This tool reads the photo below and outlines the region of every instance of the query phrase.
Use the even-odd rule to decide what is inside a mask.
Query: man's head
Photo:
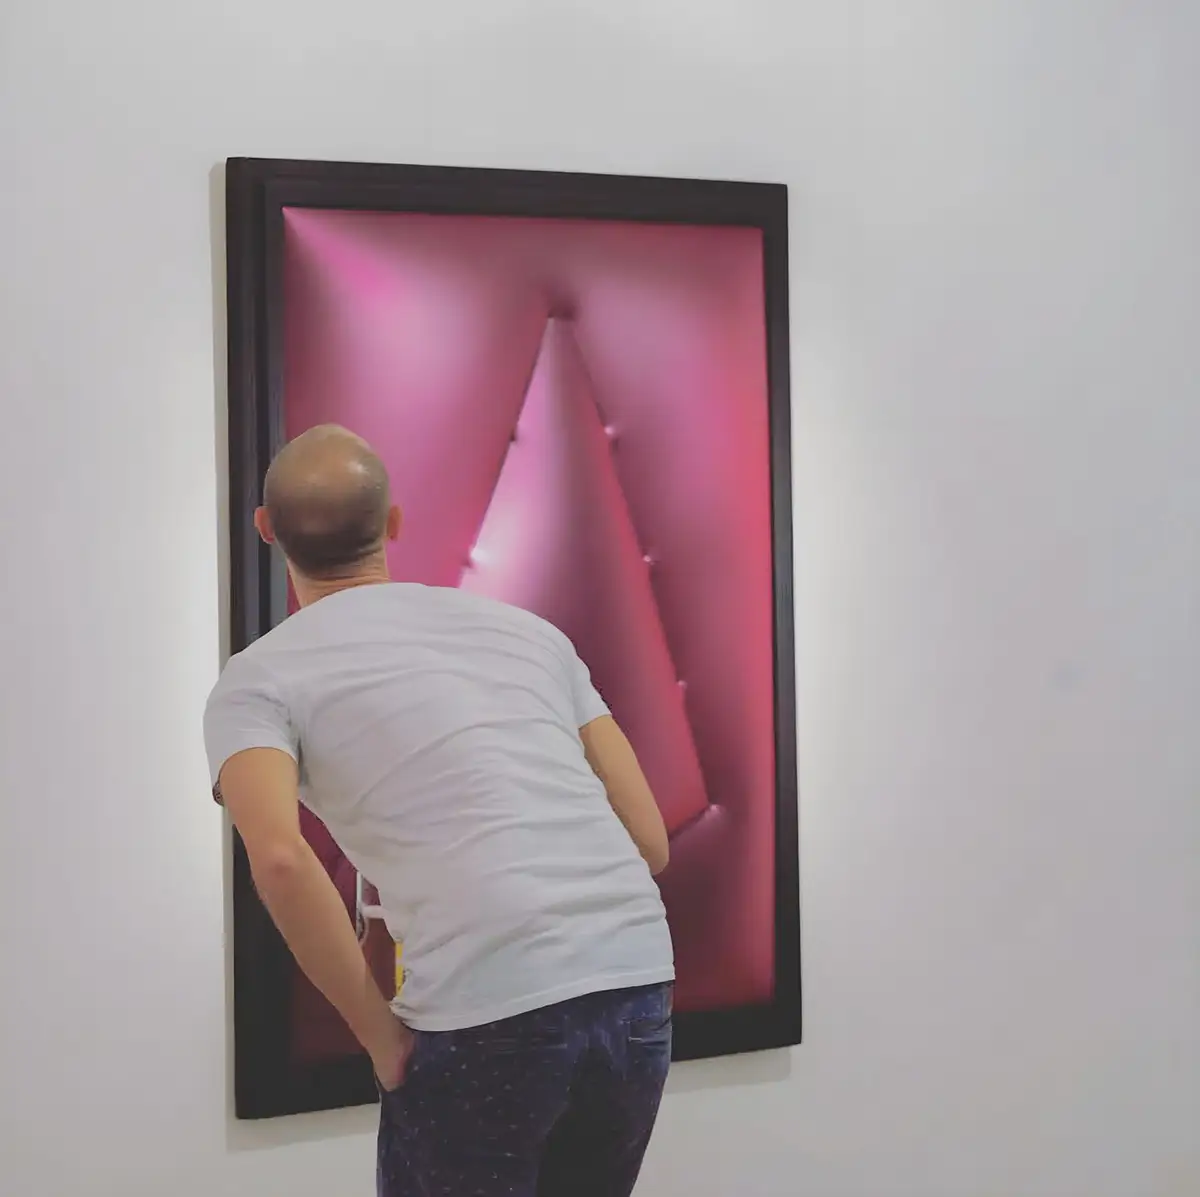
[[[278,544],[287,559],[299,593],[304,582],[317,583],[315,590],[321,591],[363,581],[386,579],[385,542],[398,536],[401,512],[391,503],[387,471],[378,457],[362,439],[335,424],[314,427],[289,442],[272,461],[264,482],[264,504],[255,514],[256,527],[265,541]]]

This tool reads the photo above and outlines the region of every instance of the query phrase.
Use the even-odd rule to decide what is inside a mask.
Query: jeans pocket
[[[629,1025],[629,1042],[633,1044],[654,1045],[670,1041],[673,1029],[672,1016],[668,1013],[665,1017],[643,1018],[632,1020]]]
[[[638,1000],[630,1014],[628,1025],[628,1038],[631,1043],[653,1045],[670,1041],[673,1027],[672,992],[668,986]]]

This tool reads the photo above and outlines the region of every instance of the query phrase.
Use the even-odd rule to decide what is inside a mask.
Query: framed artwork
[[[316,423],[338,422],[365,437],[383,458],[407,523],[388,560],[394,579],[474,590],[535,611],[568,634],[640,757],[671,832],[672,862],[659,879],[677,952],[676,1059],[706,1057],[798,1044],[801,1030],[789,407],[787,189],[774,184],[231,158],[227,165],[232,647],[236,652],[288,616],[292,602],[282,561],[257,539],[252,522],[267,464],[284,441]],[[370,1065],[338,1017],[301,974],[255,895],[244,851],[234,838],[235,1097],[238,1117],[256,1118],[375,1101]],[[339,888],[383,985],[395,984],[397,950],[378,919],[368,878],[358,878],[316,818],[306,815],[305,832]]]

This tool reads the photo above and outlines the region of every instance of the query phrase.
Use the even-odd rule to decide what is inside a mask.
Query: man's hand
[[[388,1034],[383,1036],[379,1044],[367,1046],[378,1083],[385,1092],[392,1092],[402,1085],[415,1044],[415,1037],[412,1031],[397,1019],[393,1019],[394,1029]]]

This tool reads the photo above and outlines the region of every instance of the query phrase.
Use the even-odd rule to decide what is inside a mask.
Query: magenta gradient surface
[[[570,635],[639,753],[671,831],[673,860],[660,881],[677,947],[679,1010],[719,1009],[770,1001],[774,983],[774,817],[775,803],[772,556],[762,244],[757,229],[287,209],[284,241],[284,410],[288,437],[320,422],[340,422],[369,439],[387,463],[407,524],[389,559],[396,579],[468,588],[535,610]],[[309,992],[294,1007],[296,1051],[311,1058],[336,1050],[341,1036]],[[323,838],[320,852],[350,904],[354,873]]]

